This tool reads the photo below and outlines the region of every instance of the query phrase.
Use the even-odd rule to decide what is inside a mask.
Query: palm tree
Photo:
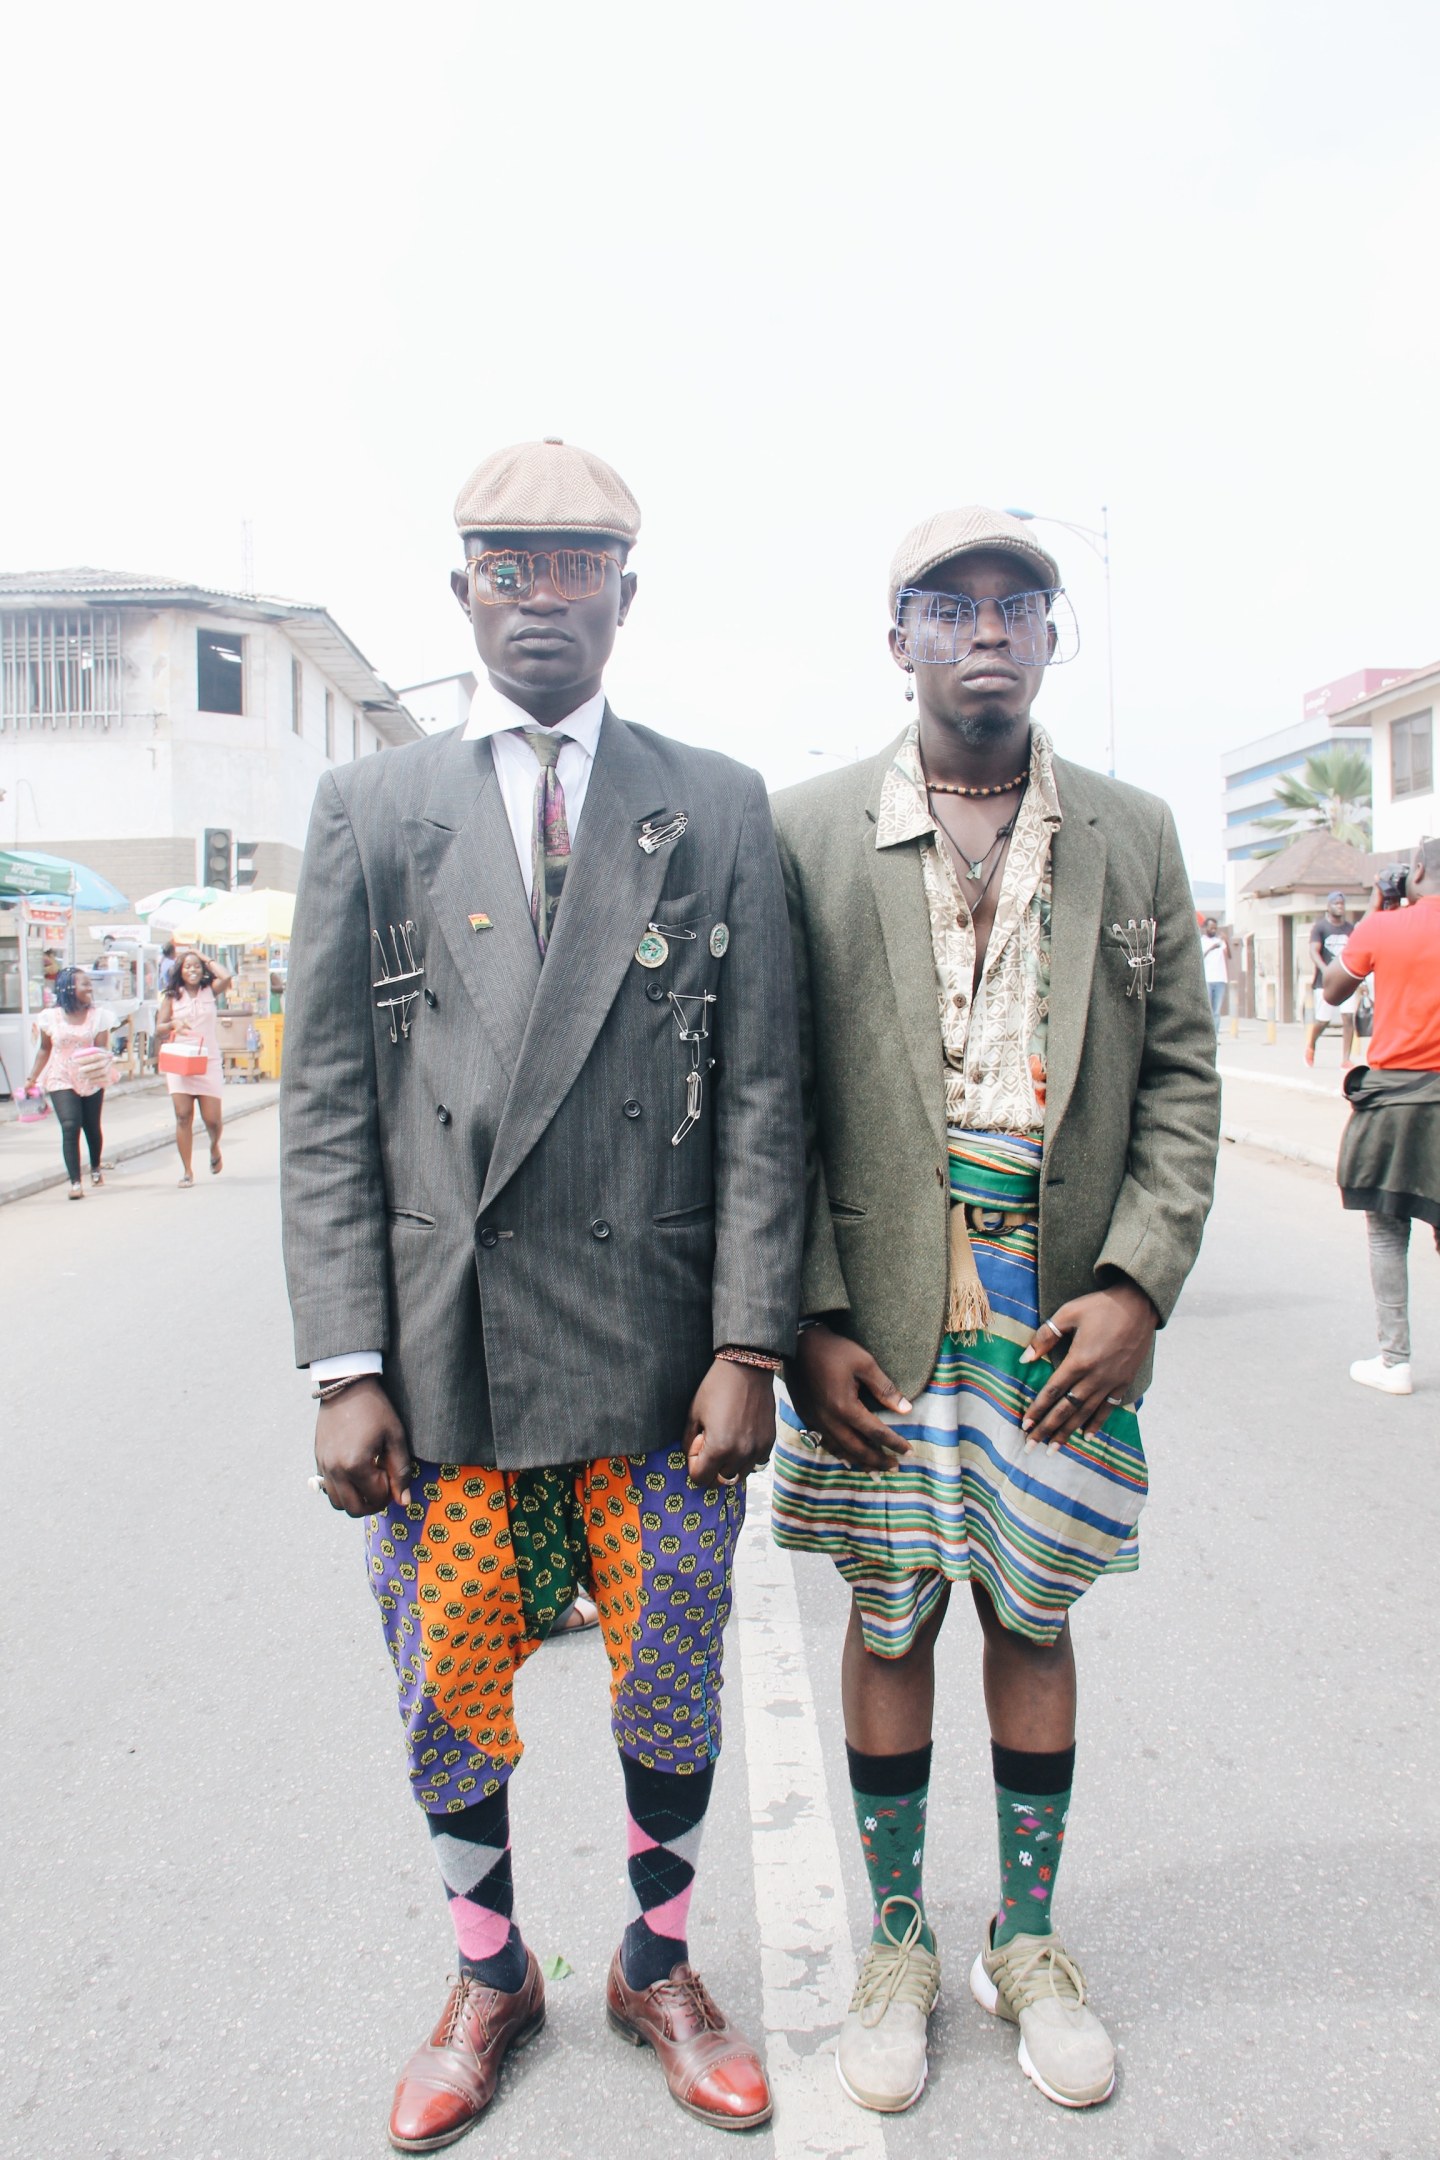
[[[1336,743],[1307,759],[1301,775],[1285,774],[1277,781],[1274,793],[1285,814],[1256,820],[1258,827],[1284,835],[1286,844],[1310,830],[1323,830],[1358,848],[1369,849],[1371,836],[1372,773],[1369,758],[1358,749]]]

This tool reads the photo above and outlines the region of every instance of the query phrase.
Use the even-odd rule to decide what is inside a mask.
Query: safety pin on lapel
[[[423,956],[417,963],[412,944],[412,934],[416,927],[412,920],[407,919],[399,925],[389,924],[390,954],[386,954],[385,941],[372,925],[371,937],[378,947],[381,973],[372,983],[373,990],[389,989],[404,983],[417,983],[424,975]],[[395,1043],[408,1038],[410,1031],[410,1009],[420,994],[418,989],[409,989],[387,998],[376,998],[376,1010],[388,1010],[390,1041]],[[392,955],[394,960],[393,973],[390,964]]]
[[[682,810],[670,815],[664,812],[655,813],[641,821],[636,843],[647,856],[652,856],[660,847],[677,841],[688,828],[688,813]]]
[[[1125,951],[1130,972],[1126,996],[1147,995],[1153,991],[1155,975],[1155,943],[1157,924],[1154,918],[1143,918],[1138,921],[1131,919],[1124,930],[1118,923],[1111,925],[1111,933],[1121,944]]]

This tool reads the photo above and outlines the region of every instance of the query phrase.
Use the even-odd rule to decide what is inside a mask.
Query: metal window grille
[[[1434,782],[1433,737],[1433,711],[1426,711],[1394,721],[1391,728],[1392,794],[1394,799],[1433,792]]]
[[[0,614],[0,731],[94,727],[103,731],[121,722],[121,643],[118,611],[82,610]]]

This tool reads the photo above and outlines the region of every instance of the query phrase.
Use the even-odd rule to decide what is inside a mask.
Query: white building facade
[[[1338,709],[1332,717],[1335,730],[1368,727],[1373,743],[1373,848],[1379,853],[1413,849],[1417,841],[1440,834],[1440,800],[1436,791],[1436,716],[1440,706],[1440,663],[1407,674]]]
[[[86,569],[0,575],[0,846],[31,847],[84,861],[133,899],[166,885],[202,882],[201,839],[206,830],[228,831],[245,854],[253,883],[294,891],[315,786],[327,768],[421,736],[420,726],[323,608],[274,598],[211,591],[170,580]]]
[[[418,684],[403,687],[396,693],[427,734],[443,732],[465,724],[477,685],[477,676],[467,671]]]

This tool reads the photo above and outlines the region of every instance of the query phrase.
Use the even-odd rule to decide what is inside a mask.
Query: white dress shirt
[[[542,767],[531,746],[516,729],[536,731],[541,724],[498,691],[486,677],[474,693],[462,740],[479,741],[488,739],[528,901],[532,892],[532,844],[535,786]],[[570,738],[561,746],[555,770],[565,797],[568,830],[573,847],[594,762],[605,705],[603,689],[553,726]],[[380,1351],[366,1350],[314,1360],[308,1368],[316,1384],[361,1373],[382,1373],[384,1363]]]

